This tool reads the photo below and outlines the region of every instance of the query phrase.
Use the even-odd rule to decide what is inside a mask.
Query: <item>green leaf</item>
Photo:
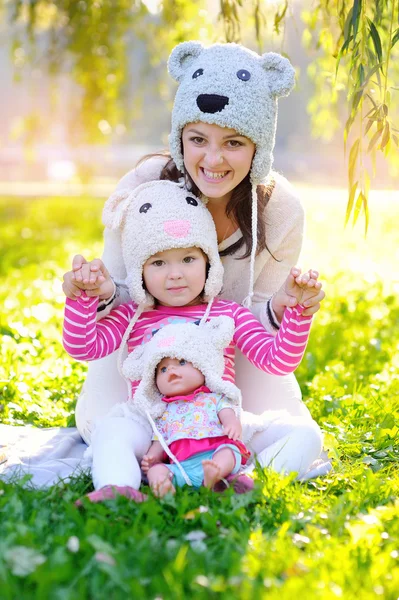
[[[383,59],[382,58],[382,49],[381,40],[378,32],[377,29],[372,21],[368,18],[369,28],[373,43],[378,59],[379,63],[382,63]],[[382,72],[382,68],[381,66],[381,70]]]
[[[356,162],[358,155],[360,142],[360,138],[356,139],[350,151],[349,158],[349,165],[348,172],[349,184],[352,185],[354,172],[356,166]]]
[[[371,127],[373,125],[374,121],[373,119],[369,119],[369,120],[366,126],[364,131],[364,135],[366,135]]]
[[[353,39],[355,40],[357,35],[360,18],[362,7],[362,0],[354,0],[352,17],[353,35]]]
[[[345,22],[344,29],[343,33],[345,42],[349,40],[352,27],[353,23],[352,21],[353,11],[353,6],[349,11]]]
[[[353,227],[356,224],[361,208],[364,204],[364,196],[362,191],[360,191],[356,201],[355,204],[353,216]]]
[[[351,212],[352,212],[355,194],[357,189],[358,181],[356,181],[351,187],[347,205],[345,220],[345,226],[346,226],[349,220]]]
[[[371,139],[368,147],[367,152],[370,152],[376,144],[381,136],[383,131],[383,129],[381,128],[377,130]]]
[[[381,141],[380,149],[383,150],[389,141],[390,137],[390,131],[389,124],[390,123],[386,122],[383,133]]]
[[[362,195],[363,204],[363,208],[365,217],[365,237],[367,234],[369,223],[369,215],[368,200],[369,184],[370,180],[369,180],[367,172],[366,172],[365,176],[366,175],[368,179],[368,182],[365,187],[364,192]]]
[[[399,28],[397,28],[393,35],[391,44],[391,48],[398,42],[399,38]]]

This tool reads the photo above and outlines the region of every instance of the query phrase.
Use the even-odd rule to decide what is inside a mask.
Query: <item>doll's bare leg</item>
[[[236,462],[235,456],[233,452],[230,448],[224,448],[215,453],[215,454],[211,460],[206,460],[202,461],[204,476],[204,486],[210,489],[219,481],[224,478],[232,472],[235,466]]]
[[[168,493],[174,494],[176,490],[172,483],[173,474],[165,465],[161,464],[157,464],[150,468],[147,474],[148,481],[151,488],[155,496],[161,498]]]

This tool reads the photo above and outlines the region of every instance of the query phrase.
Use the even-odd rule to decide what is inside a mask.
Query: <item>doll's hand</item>
[[[101,299],[109,299],[113,294],[115,289],[115,285],[110,275],[103,262],[99,259],[95,259],[89,263],[80,255],[76,255],[73,260],[72,265],[72,270],[64,274],[63,280],[63,290],[66,296],[74,300],[81,295],[81,290],[85,290],[87,296],[92,297],[97,295]]]
[[[143,473],[147,474],[150,468],[156,464],[160,462],[161,462],[157,456],[149,454],[143,456],[141,463],[141,468],[143,472]]]
[[[225,435],[227,435],[230,439],[234,440],[238,440],[241,436],[242,432],[242,427],[240,422],[238,418],[235,419],[235,420],[227,424],[223,427]]]

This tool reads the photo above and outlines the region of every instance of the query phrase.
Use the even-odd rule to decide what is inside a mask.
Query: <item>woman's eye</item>
[[[202,68],[197,69],[194,73],[193,72],[192,78],[195,79],[202,75],[204,71]]]
[[[228,143],[229,147],[235,148],[240,147],[243,145],[240,141],[236,140],[229,140]]]
[[[139,210],[139,213],[147,213],[152,206],[150,203],[146,203],[142,205]]]
[[[179,362],[179,363],[181,366],[185,366],[186,365],[186,361],[185,359],[181,359]]]
[[[202,144],[204,142],[204,138],[203,138],[199,136],[195,136],[190,138],[190,141],[194,142],[196,144]]]

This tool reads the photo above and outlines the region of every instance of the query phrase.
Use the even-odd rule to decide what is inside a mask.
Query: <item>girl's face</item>
[[[172,249],[157,253],[148,259],[143,265],[143,277],[145,285],[148,291],[161,305],[178,307],[198,304],[202,302],[200,297],[206,281],[206,268],[207,260],[202,250],[196,247],[180,249]]]
[[[238,134],[234,129],[224,128],[214,124],[198,123],[190,123],[184,127],[182,137],[185,168],[197,186],[206,197],[220,201],[228,202],[234,189],[246,176],[250,170],[255,150],[255,144],[247,138]]]
[[[183,359],[165,358],[157,365],[156,376],[156,384],[161,394],[165,396],[187,395],[204,384],[205,379],[202,373],[189,362]]]

